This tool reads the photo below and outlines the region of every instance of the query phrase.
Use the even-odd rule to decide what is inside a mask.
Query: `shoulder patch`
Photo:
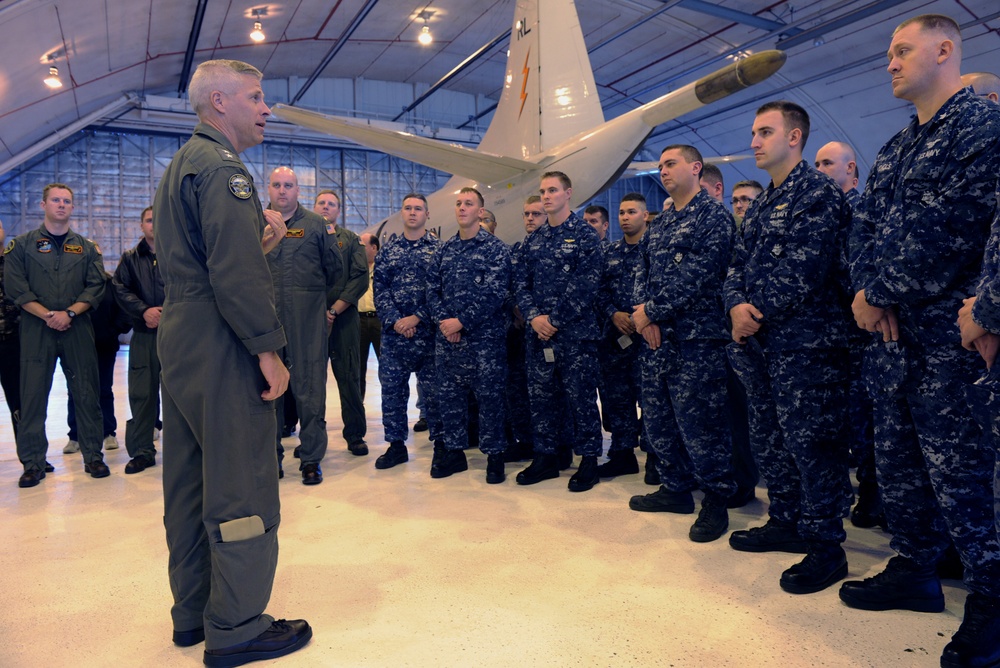
[[[253,188],[249,179],[244,174],[234,174],[229,180],[229,188],[233,195],[242,200],[249,199],[253,193]]]
[[[7,254],[11,252],[15,246],[15,239],[11,238],[7,244],[4,250],[4,254]]]
[[[300,228],[294,229],[286,229],[286,238],[304,238],[305,230]]]
[[[326,234],[331,235],[336,233],[336,227],[334,223],[328,223],[326,226]]]
[[[237,162],[241,162],[239,158],[232,152],[225,148],[221,147],[216,147],[217,152],[223,160]]]

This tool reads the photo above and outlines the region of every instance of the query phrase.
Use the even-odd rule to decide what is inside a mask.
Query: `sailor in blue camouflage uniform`
[[[726,345],[728,334],[722,303],[722,289],[731,256],[735,225],[729,212],[699,185],[704,161],[698,149],[688,145],[669,145],[661,153],[659,165],[661,179],[673,201],[654,222],[642,244],[646,281],[643,298],[637,305],[632,318],[646,342],[641,358],[643,419],[648,445],[657,454],[661,488],[650,494],[631,498],[629,506],[638,511],[693,513],[692,489],[701,488],[705,493],[700,514],[688,533],[694,542],[717,541],[728,529],[727,501],[737,490],[733,472],[731,432],[726,409]]]
[[[506,401],[508,432],[508,445],[504,458],[505,462],[520,461],[532,458],[534,450],[528,389],[525,352],[525,332],[526,324],[520,311],[514,302],[514,286],[512,281],[509,295],[512,308],[512,317],[509,322],[506,339],[507,359]],[[526,235],[530,235],[544,223],[546,217],[539,195],[531,195],[526,200],[523,206],[522,218]],[[510,251],[512,263],[512,278],[524,241],[520,240],[512,245]]]
[[[332,303],[326,294],[344,273],[343,262],[332,231],[323,218],[300,204],[298,178],[291,168],[282,166],[273,170],[268,181],[269,209],[280,213],[286,225],[285,239],[266,256],[272,279],[277,313],[286,335],[284,359],[290,375],[289,385],[293,394],[301,424],[298,451],[303,485],[322,484],[323,475],[320,463],[325,457],[328,444],[325,415],[326,407],[327,310]],[[282,460],[281,428],[284,424],[284,402],[279,400],[276,404],[278,466]]]
[[[805,558],[782,573],[780,585],[788,593],[805,594],[822,590],[847,575],[847,558],[840,544],[847,538],[842,524],[852,498],[844,433],[846,421],[848,303],[844,252],[851,212],[838,185],[801,159],[809,128],[809,116],[800,106],[784,100],[763,104],[754,120],[751,145],[758,166],[770,174],[772,183],[749,207],[725,285],[725,303],[733,328],[730,358],[748,393],[752,442],[770,499],[769,520],[764,526],[730,534],[732,548],[752,552],[780,551],[806,553]]]
[[[598,467],[599,476],[606,477],[639,473],[635,450],[639,444],[641,425],[637,409],[640,397],[641,379],[639,356],[644,345],[632,319],[633,306],[643,301],[645,291],[645,268],[640,245],[646,230],[645,216],[647,209],[645,198],[640,193],[628,193],[621,199],[619,210],[619,223],[624,235],[620,241],[604,245],[604,261],[600,289],[597,296],[597,306],[602,332],[597,348],[602,381],[601,400],[605,426],[611,434],[611,442],[607,453],[608,461]]]
[[[428,272],[427,305],[431,320],[439,329],[435,337],[436,392],[438,409],[444,432],[444,448],[435,450],[430,473],[435,479],[468,469],[464,448],[469,444],[468,424],[469,396],[474,394],[478,408],[479,448],[488,456],[486,482],[494,485],[504,481],[504,386],[496,380],[506,377],[506,349],[504,343],[508,318],[508,302],[511,273],[510,251],[507,246],[480,225],[484,201],[479,190],[470,187],[461,189],[456,199],[455,212],[459,232],[439,246]]]
[[[516,481],[524,486],[559,476],[558,437],[565,417],[572,424],[573,448],[583,459],[568,485],[570,491],[587,491],[599,482],[597,459],[602,452],[603,438],[596,400],[596,383],[599,372],[595,344],[599,333],[592,301],[600,282],[602,256],[597,233],[571,210],[572,183],[562,172],[546,172],[541,178],[540,193],[548,221],[526,239],[516,267],[514,283],[517,304],[530,328],[526,327],[526,341],[529,390],[536,457],[530,465],[518,474]]]
[[[381,384],[383,423],[385,438],[391,445],[376,461],[376,469],[387,469],[409,460],[405,443],[408,433],[407,409],[410,375],[415,372],[419,380],[432,381],[434,373],[434,329],[426,303],[427,273],[440,242],[425,230],[429,212],[425,196],[413,193],[404,196],[402,203],[403,235],[387,241],[380,252],[373,274],[376,313],[383,326],[382,355],[379,361],[379,379]],[[429,435],[436,448],[443,446],[442,435],[433,382],[424,382]]]
[[[994,525],[993,487],[994,454],[968,408],[965,391],[978,375],[982,363],[978,354],[961,348],[954,313],[975,290],[996,205],[995,193],[1000,164],[1000,108],[961,86],[961,36],[956,22],[943,15],[922,15],[903,21],[894,33],[888,55],[894,96],[914,103],[917,116],[882,148],[867,184],[851,237],[852,281],[857,293],[852,307],[859,326],[897,344],[885,349],[885,362],[870,382],[883,396],[875,401],[876,463],[892,547],[897,553],[879,575],[843,584],[839,597],[850,606],[870,610],[903,609],[931,612],[944,610],[945,602],[935,568],[952,539],[965,568],[964,580],[969,590],[962,624],[942,653],[942,666],[1000,665],[1000,550]]]

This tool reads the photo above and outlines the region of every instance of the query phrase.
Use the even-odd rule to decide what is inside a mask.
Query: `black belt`
[[[372,311],[373,312],[360,312],[359,310],[359,316],[363,317],[372,318],[376,318],[377,316],[376,312]]]

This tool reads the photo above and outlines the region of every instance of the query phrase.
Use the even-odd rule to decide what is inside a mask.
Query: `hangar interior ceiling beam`
[[[320,76],[333,59],[346,44],[349,39],[374,7],[379,0],[368,0],[365,5],[361,8],[331,48],[300,89],[290,101],[289,105],[295,105],[304,95]]]
[[[797,28],[790,28],[784,22],[771,20],[755,15],[700,0],[682,0],[679,5],[686,9],[719,18],[772,32],[776,31],[791,35],[802,31]]]
[[[392,121],[398,121],[406,114],[410,112],[444,85],[487,53],[511,34],[511,29],[508,29],[499,35],[476,51],[445,75],[414,101],[403,109]]]
[[[820,39],[826,34],[855,23],[883,11],[904,3],[907,0],[882,0],[877,2],[873,2],[822,24],[798,32],[792,36],[777,40],[775,49],[784,50]]]
[[[651,11],[617,32],[607,37],[596,45],[588,50],[588,54],[592,54],[599,49],[620,38],[654,18],[684,1],[682,0],[664,0],[663,6]]]
[[[199,0],[197,5],[185,54],[181,73],[179,78],[178,91],[178,96],[183,95],[187,88],[188,81],[190,77],[198,40],[199,40],[205,14],[207,8],[208,0]]]

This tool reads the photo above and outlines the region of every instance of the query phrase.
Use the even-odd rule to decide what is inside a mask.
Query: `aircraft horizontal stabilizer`
[[[518,159],[491,155],[476,150],[402,132],[377,127],[364,120],[335,117],[295,108],[284,104],[276,104],[272,109],[275,115],[282,119],[310,129],[351,140],[360,145],[396,156],[455,175],[483,183],[493,183],[513,180],[526,172],[537,169],[536,164]]]
[[[646,175],[658,175],[659,171],[659,164],[655,161],[637,161],[629,164],[622,176],[623,178]],[[721,165],[743,160],[753,157],[750,153],[740,155],[712,156],[704,156],[703,160],[705,164]]]

